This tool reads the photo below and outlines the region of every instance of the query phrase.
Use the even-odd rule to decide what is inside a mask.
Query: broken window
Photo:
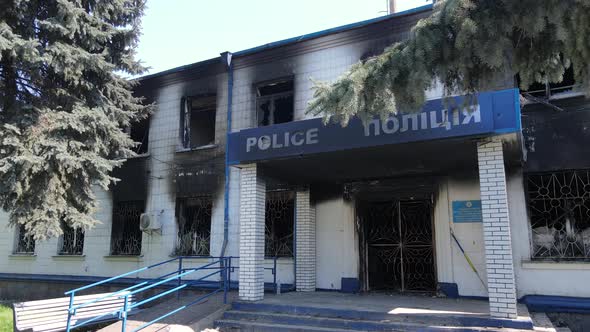
[[[293,257],[293,239],[295,216],[295,192],[288,190],[279,190],[277,191],[270,191],[266,193],[265,228],[265,257]]]
[[[532,232],[532,258],[558,260],[586,260],[590,258],[590,170],[570,170],[541,173],[526,174],[526,182],[527,202]]]
[[[84,237],[84,230],[81,228],[74,228],[64,223],[62,226],[63,234],[59,240],[59,246],[58,255],[83,255]]]
[[[177,201],[177,220],[178,228],[177,241],[175,253],[178,256],[210,256],[210,250],[211,221],[212,205],[212,198],[209,196],[202,196],[198,197],[180,198]]]
[[[181,106],[181,140],[183,148],[188,149],[211,145],[215,143],[216,96],[208,96],[206,97],[186,97],[182,99]]]
[[[130,138],[137,144],[131,149],[139,155],[148,153],[149,126],[149,118],[146,118],[133,123],[125,130],[130,135]]]
[[[550,82],[542,83],[533,83],[527,90],[523,90],[522,92],[538,98],[543,98],[548,99],[559,96],[559,94],[567,93],[572,91],[576,84],[574,76],[573,64],[569,66],[565,71],[562,82],[556,83],[548,83]],[[519,86],[520,84],[520,78],[517,74],[517,78],[516,79]]]
[[[17,239],[14,252],[16,254],[30,254],[30,255],[34,254],[35,246],[35,242],[34,237],[26,233],[25,225],[20,224],[17,229]]]
[[[140,217],[144,210],[144,201],[120,201],[114,203],[112,220],[111,241],[111,255],[141,255],[142,233],[139,227],[140,223]]]
[[[257,91],[257,120],[258,126],[265,126],[294,121],[294,115],[293,80],[289,79],[258,86]]]

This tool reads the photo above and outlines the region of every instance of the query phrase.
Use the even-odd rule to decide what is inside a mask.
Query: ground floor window
[[[61,255],[83,255],[84,237],[84,230],[81,228],[74,228],[64,224],[62,226],[63,234],[59,240],[59,246],[58,253]]]
[[[111,255],[140,255],[141,253],[142,233],[139,227],[141,213],[144,213],[144,201],[121,201],[114,203],[113,212],[111,238]]]
[[[34,254],[35,248],[35,242],[34,237],[26,233],[25,225],[18,225],[17,232],[17,236],[16,243],[14,251],[15,254]]]
[[[176,212],[178,228],[177,240],[175,254],[179,256],[210,256],[210,250],[211,226],[212,202],[211,196],[201,196],[199,197],[181,198],[177,199],[177,212]]]
[[[525,175],[528,208],[532,234],[532,258],[542,259],[579,260],[585,260],[590,259],[590,170],[568,170],[542,173],[533,173]]]
[[[293,238],[295,218],[295,194],[293,191],[282,190],[278,191],[271,191],[267,192],[266,197],[265,224],[265,257],[293,257]]]

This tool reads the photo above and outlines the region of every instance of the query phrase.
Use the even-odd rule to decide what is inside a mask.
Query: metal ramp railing
[[[180,256],[154,264],[66,292],[69,297],[69,304],[66,331],[69,332],[74,328],[85,326],[110,316],[122,321],[121,332],[127,332],[127,320],[129,312],[137,310],[140,306],[176,292],[179,298],[181,289],[193,286],[218,284],[217,287],[190,302],[168,312],[136,328],[132,332],[138,331],[204,300],[212,295],[223,292],[223,301],[227,304],[227,294],[230,284],[231,263],[232,257],[207,257],[213,262],[197,267],[185,267],[183,261],[198,258],[191,256]],[[99,286],[107,286],[122,280],[126,277],[173,263],[178,263],[175,269],[156,278],[138,283],[123,289],[83,303],[75,302],[76,295],[83,291],[88,291]],[[81,309],[90,306],[98,301],[103,301],[109,299],[124,299],[121,307],[86,320],[76,320],[76,313]],[[132,303],[130,299],[154,288],[171,288]],[[219,279],[216,281],[208,279],[219,274]],[[185,279],[189,276],[197,277],[192,279]]]

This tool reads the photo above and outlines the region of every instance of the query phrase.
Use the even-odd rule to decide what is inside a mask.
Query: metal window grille
[[[210,196],[205,196],[201,197],[195,197],[179,199],[177,206],[177,216],[178,230],[175,254],[179,256],[210,256],[210,250],[211,222],[212,204],[212,200]]]
[[[84,237],[84,230],[81,228],[73,228],[67,225],[62,226],[63,231],[63,235],[60,239],[59,248],[59,255],[83,255]]]
[[[526,186],[529,216],[532,232],[532,258],[537,259],[568,260],[588,260],[590,256],[590,170],[571,170],[565,171],[531,174],[526,175]]]
[[[273,191],[267,192],[266,197],[265,226],[265,257],[293,257],[293,239],[295,216],[295,193],[292,191],[286,191]]]
[[[111,240],[111,255],[141,255],[141,250],[142,234],[139,227],[140,217],[144,210],[144,201],[123,201],[121,202],[116,202],[113,209]]]
[[[19,225],[17,231],[17,239],[15,249],[15,254],[34,254],[35,246],[35,242],[34,237],[26,233],[25,225]]]

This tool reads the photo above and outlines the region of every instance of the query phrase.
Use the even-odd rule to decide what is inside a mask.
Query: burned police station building
[[[589,101],[575,91],[575,77],[558,86],[543,86],[527,91],[518,91],[517,80],[510,71],[497,76],[494,90],[479,92],[476,103],[465,103],[462,95],[445,99],[440,88],[427,91],[428,101],[420,112],[397,114],[364,122],[353,118],[346,127],[306,114],[306,107],[313,95],[313,80],[333,81],[352,65],[380,53],[386,46],[408,37],[417,21],[431,13],[431,5],[260,46],[140,78],[137,92],[158,106],[151,118],[128,129],[138,144],[138,156],[127,160],[114,175],[122,180],[107,191],[97,190],[101,208],[96,216],[102,223],[90,230],[65,229],[63,237],[36,243],[18,227],[8,228],[7,214],[0,215],[0,224],[5,229],[0,235],[0,298],[30,297],[113,276],[176,256],[194,256],[202,265],[217,256],[235,256],[239,272],[231,276],[242,300],[262,300],[266,284],[278,284],[283,291],[311,292],[315,291],[423,293],[457,297],[479,297],[488,299],[492,317],[515,318],[517,300],[540,303],[546,307],[590,304],[590,211]],[[139,224],[142,213],[149,215],[148,224]],[[37,284],[34,295],[26,285]],[[137,277],[150,278],[149,271]]]

